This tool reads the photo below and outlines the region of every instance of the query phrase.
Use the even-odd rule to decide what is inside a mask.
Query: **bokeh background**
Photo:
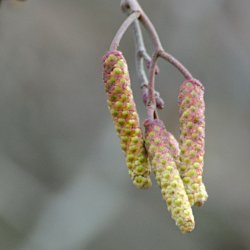
[[[131,184],[106,103],[102,81],[101,58],[108,48],[114,34],[125,17],[120,10],[118,0],[30,0],[20,3],[9,0],[4,0],[0,9],[0,250],[149,250],[153,249],[162,250],[250,250],[250,111],[250,0],[212,0],[208,1],[190,0],[145,0],[140,2],[158,30],[164,47],[179,59],[204,83],[206,90],[206,101],[207,133],[204,178],[210,198],[202,209],[194,209],[197,229],[189,235],[182,235],[170,217],[157,186],[145,191],[137,190]],[[159,115],[166,123],[169,130],[178,136],[178,118],[177,95],[183,77],[170,65],[160,60],[161,73],[157,78],[157,87],[166,103],[166,107]],[[120,44],[128,62],[141,121],[145,118],[145,110],[142,104],[134,64],[134,48],[131,30]],[[151,53],[151,44],[146,35],[146,42]]]

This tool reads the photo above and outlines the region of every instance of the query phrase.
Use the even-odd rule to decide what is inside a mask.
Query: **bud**
[[[163,99],[161,97],[159,93],[160,92],[155,91],[155,95],[156,107],[161,110],[164,108],[165,103]],[[147,105],[148,99],[149,98],[148,87],[149,86],[145,85],[142,88],[142,94],[143,92],[142,96],[143,102],[146,106]]]
[[[204,204],[208,197],[204,184],[202,182],[202,175],[204,162],[205,128],[205,114],[204,91],[204,86],[197,80],[193,79],[191,80],[187,80],[181,85],[179,93],[180,123],[180,129],[181,133],[180,138],[180,163],[179,168],[189,199],[191,205],[196,205],[200,206]]]
[[[103,76],[104,84],[107,95],[108,107],[112,115],[117,134],[120,139],[121,147],[125,154],[128,170],[129,168],[129,174],[135,186],[139,188],[149,188],[151,185],[150,174],[150,170],[146,151],[144,146],[144,142],[135,103],[130,85],[130,80],[126,61],[121,52],[119,51],[109,51],[103,58]]]
[[[149,157],[150,162],[158,184],[160,186],[162,195],[167,204],[168,209],[171,213],[172,217],[175,221],[177,225],[183,233],[191,232],[194,228],[195,224],[194,219],[189,201],[181,178],[174,159],[173,160],[172,152],[176,153],[174,147],[171,147],[169,143],[169,139],[171,135],[166,129],[162,121],[158,119],[153,120],[147,119],[144,124],[145,128],[146,136],[146,146],[148,151]]]

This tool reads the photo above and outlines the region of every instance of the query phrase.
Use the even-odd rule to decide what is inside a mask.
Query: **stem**
[[[151,62],[151,58],[146,49],[145,46],[144,42],[143,37],[139,23],[138,19],[137,21],[136,19],[133,24],[134,36],[135,39],[136,55],[137,53],[136,58],[141,59],[142,59],[142,67],[139,68],[139,70],[143,71],[145,75],[145,72],[143,66],[143,62],[144,60],[148,69],[149,69]],[[158,72],[160,71],[158,66],[156,66],[156,74],[160,73]]]
[[[141,15],[140,15],[139,19],[146,29],[151,37],[153,43],[154,49],[154,53],[158,53],[160,57],[167,61],[177,68],[186,79],[190,79],[193,78],[192,75],[184,65],[173,56],[165,51],[162,46],[157,32],[154,26],[139,4],[136,0],[122,0],[121,4],[123,9],[127,8],[128,10],[129,8],[131,13],[140,11]]]
[[[136,68],[138,76],[139,81],[141,88],[146,87],[147,87],[148,83],[148,80],[145,72],[143,63],[144,63],[146,51],[145,52],[145,47],[141,31],[138,20],[136,20],[133,24],[134,36],[135,40],[136,54]],[[151,58],[149,57],[150,58],[149,60],[151,61]]]
[[[129,27],[135,20],[139,18],[140,14],[139,10],[129,15],[125,21],[122,24],[118,30],[115,36],[112,41],[111,45],[110,46],[110,51],[117,50],[117,49],[122,38],[125,33]]]
[[[183,64],[170,54],[165,51],[160,51],[159,54],[160,57],[166,60],[178,69],[183,76],[188,80],[193,78],[192,74],[190,72]]]
[[[143,25],[150,35],[153,43],[154,49],[155,50],[163,50],[158,34],[154,26],[139,4],[137,1],[138,0],[122,0],[121,2],[121,6],[124,12],[125,11],[130,10],[131,13],[139,11],[140,13],[141,14],[139,19]]]
[[[148,32],[151,37],[153,43],[154,51],[158,51],[163,50],[163,48],[160,39],[156,30],[154,26],[151,21],[145,13],[143,10],[141,13],[141,15],[139,20],[141,21],[145,28]]]
[[[148,92],[148,101],[147,105],[148,113],[149,118],[153,119],[158,117],[157,113],[156,112],[156,106],[155,89],[155,73],[157,60],[158,56],[158,52],[155,52],[152,57],[149,73],[149,77]]]
[[[174,57],[163,49],[159,36],[154,26],[137,1],[138,0],[121,0],[121,6],[123,10],[129,13],[140,13],[138,19],[142,24],[146,30],[149,34],[153,43],[153,54],[150,65],[149,72],[148,94],[147,107],[147,113],[150,118],[157,118],[156,107],[155,85],[155,75],[157,67],[157,59],[160,57],[167,61],[178,69],[183,76],[187,79],[193,78],[192,75],[184,65]],[[143,66],[143,60],[148,61],[150,57],[147,55],[142,36],[139,24],[135,21],[134,28],[135,38],[136,42],[137,54],[136,60],[137,70],[140,83],[146,86],[145,82],[147,79]]]
[[[151,58],[147,52],[145,46],[141,30],[140,25],[138,20],[135,20],[133,24],[134,37],[135,43],[136,54],[135,58],[136,70],[138,78],[139,83],[141,88],[143,101],[146,106],[148,102],[148,81],[147,76],[145,72],[144,65],[144,60],[149,70],[151,63]],[[162,109],[164,108],[164,102],[160,96],[159,92],[155,91],[156,104],[157,108]],[[156,73],[159,73],[159,69],[157,65],[156,66]]]

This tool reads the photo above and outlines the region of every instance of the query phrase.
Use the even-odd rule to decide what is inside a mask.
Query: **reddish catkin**
[[[151,186],[150,173],[150,169],[148,161],[147,153],[144,146],[144,142],[135,103],[130,85],[130,80],[126,61],[121,52],[119,51],[109,51],[103,58],[103,77],[105,89],[107,96],[107,101],[109,109],[112,115],[117,134],[120,140],[121,147],[125,154],[126,161],[130,176],[133,181],[133,184],[139,188],[148,188]]]
[[[175,221],[177,225],[183,233],[191,232],[194,228],[195,224],[194,219],[189,201],[181,178],[174,159],[173,158],[172,153],[175,152],[172,147],[170,150],[169,137],[170,139],[171,135],[166,129],[162,121],[158,119],[153,120],[147,119],[144,124],[145,128],[146,138],[146,146],[148,151],[150,162],[158,184],[160,186],[162,195],[167,204],[168,209],[171,213],[172,217]]]
[[[185,80],[180,88],[179,94],[180,122],[180,162],[179,169],[189,198],[190,204],[200,206],[204,204],[208,197],[205,187],[202,181],[202,176],[204,161],[205,118],[204,88],[202,84],[197,79]]]

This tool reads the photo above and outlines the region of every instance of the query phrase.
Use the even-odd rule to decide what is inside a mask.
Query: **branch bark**
[[[117,49],[119,45],[120,41],[131,24],[140,16],[140,12],[138,11],[131,13],[127,18],[122,24],[116,33],[116,35],[114,37],[110,46],[110,51],[117,50]]]

